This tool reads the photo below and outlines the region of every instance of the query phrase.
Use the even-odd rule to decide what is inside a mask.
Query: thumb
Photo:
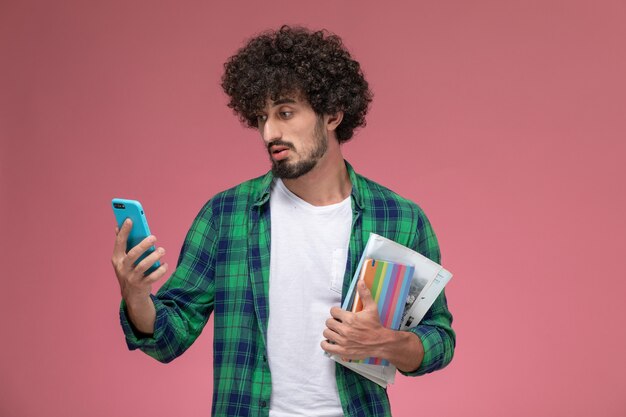
[[[370,291],[365,284],[364,280],[359,280],[357,287],[358,294],[363,304],[363,310],[370,309],[377,309],[377,305],[372,296]]]

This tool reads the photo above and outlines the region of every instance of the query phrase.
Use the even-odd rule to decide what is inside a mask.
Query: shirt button
[[[267,402],[265,400],[261,400],[260,402],[260,406],[263,408],[265,408],[267,406]]]

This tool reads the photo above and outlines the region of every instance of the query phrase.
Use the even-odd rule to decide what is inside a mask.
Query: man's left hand
[[[372,356],[381,357],[381,350],[390,331],[381,325],[377,305],[362,279],[357,284],[357,290],[363,304],[363,310],[356,313],[343,310],[337,307],[332,307],[330,311],[332,317],[326,321],[326,329],[322,332],[326,340],[321,342],[321,346],[326,352],[337,355],[345,359],[357,360]]]

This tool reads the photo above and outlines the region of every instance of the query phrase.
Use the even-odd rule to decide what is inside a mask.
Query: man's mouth
[[[285,146],[275,145],[271,147],[270,150],[272,154],[276,154],[289,149],[289,147]]]
[[[288,154],[290,150],[290,147],[285,145],[272,145],[269,147],[269,151],[272,159],[276,161],[282,160],[286,158],[287,158]]]

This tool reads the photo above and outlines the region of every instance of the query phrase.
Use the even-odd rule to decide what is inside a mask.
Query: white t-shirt
[[[270,402],[270,417],[316,416],[323,417],[343,416],[335,378],[335,362],[326,356],[320,346],[326,319],[330,317],[330,307],[340,305],[342,284],[345,271],[351,227],[352,214],[350,197],[339,203],[327,206],[313,206],[289,191],[280,179],[276,179],[272,186],[270,197],[271,223],[271,250],[269,295],[268,358],[272,379],[272,394]]]

